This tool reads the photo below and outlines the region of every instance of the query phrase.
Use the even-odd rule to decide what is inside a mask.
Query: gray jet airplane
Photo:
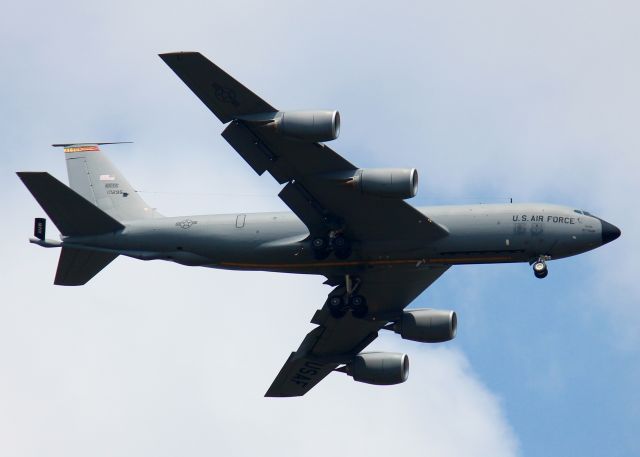
[[[167,260],[189,266],[324,275],[332,290],[311,321],[316,326],[287,360],[265,395],[272,397],[302,396],[333,371],[344,372],[357,381],[380,385],[398,384],[407,380],[409,365],[407,354],[362,351],[384,330],[396,332],[404,339],[429,343],[449,341],[456,336],[457,319],[455,311],[405,308],[452,265],[529,262],[537,278],[547,276],[547,262],[592,250],[621,236],[618,228],[586,211],[552,204],[508,204],[445,206],[415,208],[404,202],[418,192],[418,175],[416,169],[360,169],[323,144],[339,136],[340,118],[338,111],[279,111],[197,52],[160,54],[162,59],[226,127],[222,135],[258,175],[268,171],[283,187],[278,195],[293,212],[164,217],[148,206],[124,177],[99,150],[102,143],[59,144],[65,152],[70,188],[45,172],[21,172],[17,174],[62,234],[59,241],[45,238],[45,219],[36,219],[32,244],[62,248],[54,283],[60,285],[83,285],[121,254],[143,260]]]

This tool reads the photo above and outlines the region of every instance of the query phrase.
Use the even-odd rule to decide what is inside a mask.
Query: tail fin
[[[73,286],[84,285],[118,256],[118,254],[62,247],[56,274],[54,284],[59,285]]]
[[[161,216],[148,206],[120,172],[100,150],[99,145],[112,143],[78,143],[76,144],[54,144],[55,147],[63,147],[65,154],[70,187],[77,193],[115,219],[121,221],[151,218]]]
[[[95,235],[119,230],[125,228],[122,224],[100,209],[95,206],[46,172],[18,172],[17,174],[44,210],[64,236],[72,236]]]

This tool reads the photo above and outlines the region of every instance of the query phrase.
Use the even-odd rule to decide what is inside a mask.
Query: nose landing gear
[[[532,264],[535,277],[540,279],[545,278],[548,274],[548,269],[546,264],[547,256],[541,256]]]

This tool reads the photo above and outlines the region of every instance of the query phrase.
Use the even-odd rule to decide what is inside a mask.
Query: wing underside
[[[265,124],[254,119],[271,119],[277,110],[199,53],[193,52],[164,54],[160,56],[183,81],[223,123],[230,122],[222,135],[247,163],[260,175],[267,171],[281,184],[286,184],[279,196],[307,226],[312,234],[322,233],[338,227],[343,228],[345,235],[361,242],[398,239],[420,243],[446,236],[447,231],[401,199],[390,199],[364,194],[358,191],[346,179],[334,178],[355,173],[359,169],[323,143],[292,139],[280,134],[274,129],[263,128]]]
[[[331,296],[344,294],[344,286],[340,285],[331,292],[323,308],[316,312],[311,322],[317,325],[304,339],[298,350],[290,355],[266,394],[269,397],[286,397],[303,395],[338,367],[348,362],[371,343],[378,335],[378,331],[399,315],[405,307],[447,270],[447,266],[432,266],[410,267],[375,268],[359,277],[362,285],[358,293],[366,294],[372,314],[379,317],[375,319],[364,319],[356,318],[350,313],[339,319],[334,318],[329,311],[327,302]]]

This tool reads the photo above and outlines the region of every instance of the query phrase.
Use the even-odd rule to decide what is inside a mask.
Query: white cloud
[[[406,455],[516,455],[517,442],[502,412],[500,402],[477,380],[463,354],[456,350],[413,347],[410,380],[404,385],[386,388],[357,384],[343,374],[333,374],[303,399],[267,399],[262,396],[290,352],[309,329],[308,320],[328,289],[317,278],[255,273],[224,272],[120,259],[83,288],[60,288],[49,285],[56,257],[36,248],[19,245],[12,249],[22,258],[4,286],[13,293],[11,304],[2,307],[0,364],[10,376],[0,379],[0,427],[6,434],[1,441],[4,455],[129,455],[222,454],[229,455],[300,453],[320,456],[339,448],[341,453],[383,455],[396,451]],[[374,346],[386,350],[408,350],[408,346],[390,334]],[[25,284],[25,271],[32,262],[35,266],[28,291],[21,293],[11,284]]]

